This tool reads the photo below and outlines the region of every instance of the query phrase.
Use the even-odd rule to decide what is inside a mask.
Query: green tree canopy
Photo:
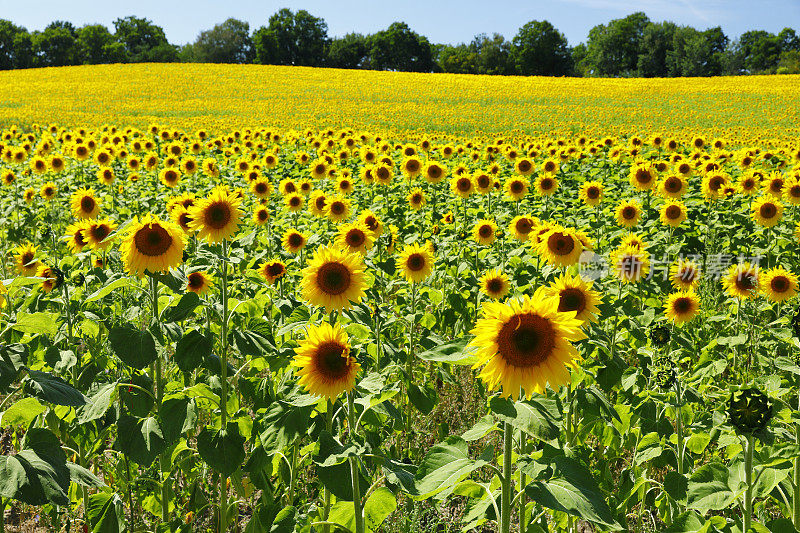
[[[211,63],[250,63],[255,57],[248,23],[234,18],[230,18],[222,23],[216,25],[211,29],[201,32],[193,45],[194,57],[196,61]]]
[[[534,20],[523,25],[513,40],[513,55],[517,72],[523,75],[532,75],[561,76],[570,74],[573,69],[571,52],[566,39],[550,22]]]
[[[253,36],[253,45],[255,49],[255,55],[257,63],[266,64],[311,66],[320,66],[324,63],[326,47],[328,43],[327,24],[322,18],[315,17],[303,9],[294,13],[289,9],[283,8],[270,17],[268,26],[258,29]]]

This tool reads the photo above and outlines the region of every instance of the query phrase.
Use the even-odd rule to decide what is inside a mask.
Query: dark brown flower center
[[[562,290],[559,294],[560,298],[559,302],[558,311],[564,312],[575,311],[578,315],[586,308],[586,298],[584,292],[577,288],[568,288]]]
[[[524,314],[512,317],[502,327],[497,337],[498,351],[508,365],[524,368],[537,365],[545,361],[551,354],[555,346],[555,331],[548,320],[535,314]]]
[[[319,268],[317,276],[317,283],[319,290],[329,295],[338,295],[347,291],[351,283],[351,272],[345,265],[337,262],[329,262],[324,264]]]
[[[413,253],[407,258],[406,265],[408,269],[414,272],[420,271],[424,268],[426,263],[425,258],[421,253]]]
[[[138,230],[134,236],[134,243],[139,253],[151,257],[155,257],[163,255],[169,250],[172,245],[173,241],[172,237],[167,230],[160,225],[153,223]]]
[[[559,256],[568,255],[574,250],[575,246],[574,239],[570,236],[560,232],[553,232],[548,238],[548,243],[547,241],[548,248],[552,253]]]

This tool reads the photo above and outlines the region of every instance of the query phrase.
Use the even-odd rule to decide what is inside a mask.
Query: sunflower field
[[[164,107],[158,120],[144,124],[109,105],[85,123],[67,99],[80,100],[80,90],[42,106],[62,121],[51,124],[6,105],[0,137],[0,531],[485,532],[795,532],[800,530],[800,320],[797,308],[800,238],[800,148],[795,109],[735,110],[737,101],[765,99],[725,78],[712,83],[735,88],[713,108],[686,110],[683,122],[652,112],[639,128],[628,115],[613,126],[597,115],[553,117],[552,131],[524,115],[512,133],[502,133],[514,107],[472,114],[467,128],[407,127],[414,118],[378,115],[370,126],[369,97],[352,102],[352,125],[330,108],[314,127],[288,107],[261,111],[249,126],[224,110],[207,122]],[[614,104],[634,97],[630,80],[579,80]],[[798,95],[756,76],[742,81],[794,101]],[[117,79],[115,88],[132,110],[137,86]],[[81,68],[39,71],[42,78],[79,76]],[[259,108],[252,94],[241,94],[241,109]],[[155,116],[140,94],[140,116]],[[168,67],[146,64],[137,75]],[[679,81],[696,89],[709,80]],[[321,68],[314,76],[344,76]],[[357,78],[392,73],[352,73]]]

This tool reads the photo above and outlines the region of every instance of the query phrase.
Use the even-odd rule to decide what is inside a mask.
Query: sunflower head
[[[207,272],[201,271],[197,271],[187,275],[187,283],[186,290],[201,295],[205,293],[213,286],[213,282]]]
[[[366,285],[363,260],[360,254],[350,252],[337,248],[321,247],[316,250],[312,258],[302,273],[301,289],[304,299],[311,303],[325,308],[327,313],[333,310],[340,311],[351,307],[353,302],[359,302],[364,297]]]
[[[311,394],[334,400],[344,392],[348,392],[354,388],[356,377],[361,367],[352,355],[348,337],[338,324],[332,326],[324,322],[318,326],[310,326],[306,332],[306,337],[299,342],[292,364],[297,370],[300,385]]]
[[[73,214],[76,218],[83,219],[93,219],[99,214],[100,208],[100,202],[94,195],[94,190],[82,188],[77,190],[72,194],[70,202]]]
[[[678,325],[691,321],[699,313],[700,303],[699,297],[695,294],[693,290],[689,289],[688,291],[681,291],[668,295],[664,304],[666,318]]]
[[[198,238],[207,240],[211,242],[220,242],[233,236],[238,229],[243,213],[240,207],[242,201],[240,195],[233,193],[222,187],[217,187],[205,198],[198,201],[188,210],[191,218],[190,228],[198,232]]]
[[[286,274],[286,265],[281,261],[277,259],[272,259],[260,264],[259,273],[269,284],[273,284]]]
[[[583,203],[589,206],[598,206],[602,200],[604,189],[602,183],[597,181],[587,181],[582,184],[579,196]]]
[[[538,220],[528,215],[520,215],[512,219],[507,230],[518,240],[524,242],[528,241],[531,233],[534,229],[538,222]]]
[[[483,245],[491,245],[496,239],[497,226],[494,221],[485,219],[477,221],[473,228],[472,236],[475,241]]]
[[[29,243],[27,243],[16,247],[14,251],[14,260],[17,271],[24,276],[31,276],[35,275],[40,265],[39,261],[36,257],[36,247]]]
[[[650,272],[650,264],[649,253],[645,250],[629,246],[623,246],[611,252],[610,257],[611,263],[615,277],[624,283],[638,282]]]
[[[177,266],[182,262],[185,245],[185,236],[181,228],[171,222],[163,221],[152,215],[147,215],[141,220],[134,219],[128,228],[127,233],[120,246],[120,250],[126,271],[140,277],[144,275],[146,271],[153,273],[164,273]]]
[[[503,298],[509,293],[510,287],[510,283],[507,275],[503,273],[500,269],[492,269],[485,273],[480,279],[480,291],[495,301]]]
[[[284,247],[288,252],[297,253],[304,248],[308,241],[308,236],[304,233],[294,229],[288,229],[284,234],[282,241]]]
[[[641,217],[642,211],[640,204],[634,200],[628,200],[620,203],[617,207],[615,217],[618,225],[629,229],[635,227],[638,223]]]
[[[782,267],[778,267],[765,271],[759,278],[761,293],[762,291],[771,302],[783,302],[792,298],[797,294],[798,286],[798,277],[793,273]]]
[[[410,282],[420,282],[427,278],[432,272],[434,261],[431,243],[421,246],[415,243],[404,246],[405,247],[400,254],[400,267],[405,278]]]
[[[746,262],[736,265],[732,265],[726,274],[722,279],[723,286],[729,296],[737,297],[743,299],[755,297],[758,293],[759,289],[759,271],[758,267]]]
[[[768,396],[758,389],[754,388],[750,388],[732,392],[728,402],[727,413],[729,421],[740,433],[751,434],[765,429],[773,417],[774,404]]]
[[[559,225],[554,225],[548,229],[548,231],[541,236],[539,241],[535,243],[536,252],[549,263],[555,266],[562,267],[567,267],[577,263],[583,250],[583,245],[580,239],[578,239],[574,231]]]
[[[574,276],[567,274],[563,274],[546,288],[546,293],[559,299],[558,310],[562,312],[574,312],[577,319],[584,323],[589,322],[596,322],[599,311],[597,305],[603,302],[598,292],[592,289],[592,282],[585,280],[580,276]]]
[[[360,222],[345,224],[340,227],[335,241],[336,245],[352,252],[364,253],[368,250],[372,248],[375,239],[374,235],[364,223]]]

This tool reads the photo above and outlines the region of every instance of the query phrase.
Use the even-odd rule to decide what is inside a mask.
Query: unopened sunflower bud
[[[767,395],[755,388],[741,390],[732,392],[729,402],[727,410],[729,421],[740,433],[752,433],[765,429],[771,420],[773,413],[773,403]]]

